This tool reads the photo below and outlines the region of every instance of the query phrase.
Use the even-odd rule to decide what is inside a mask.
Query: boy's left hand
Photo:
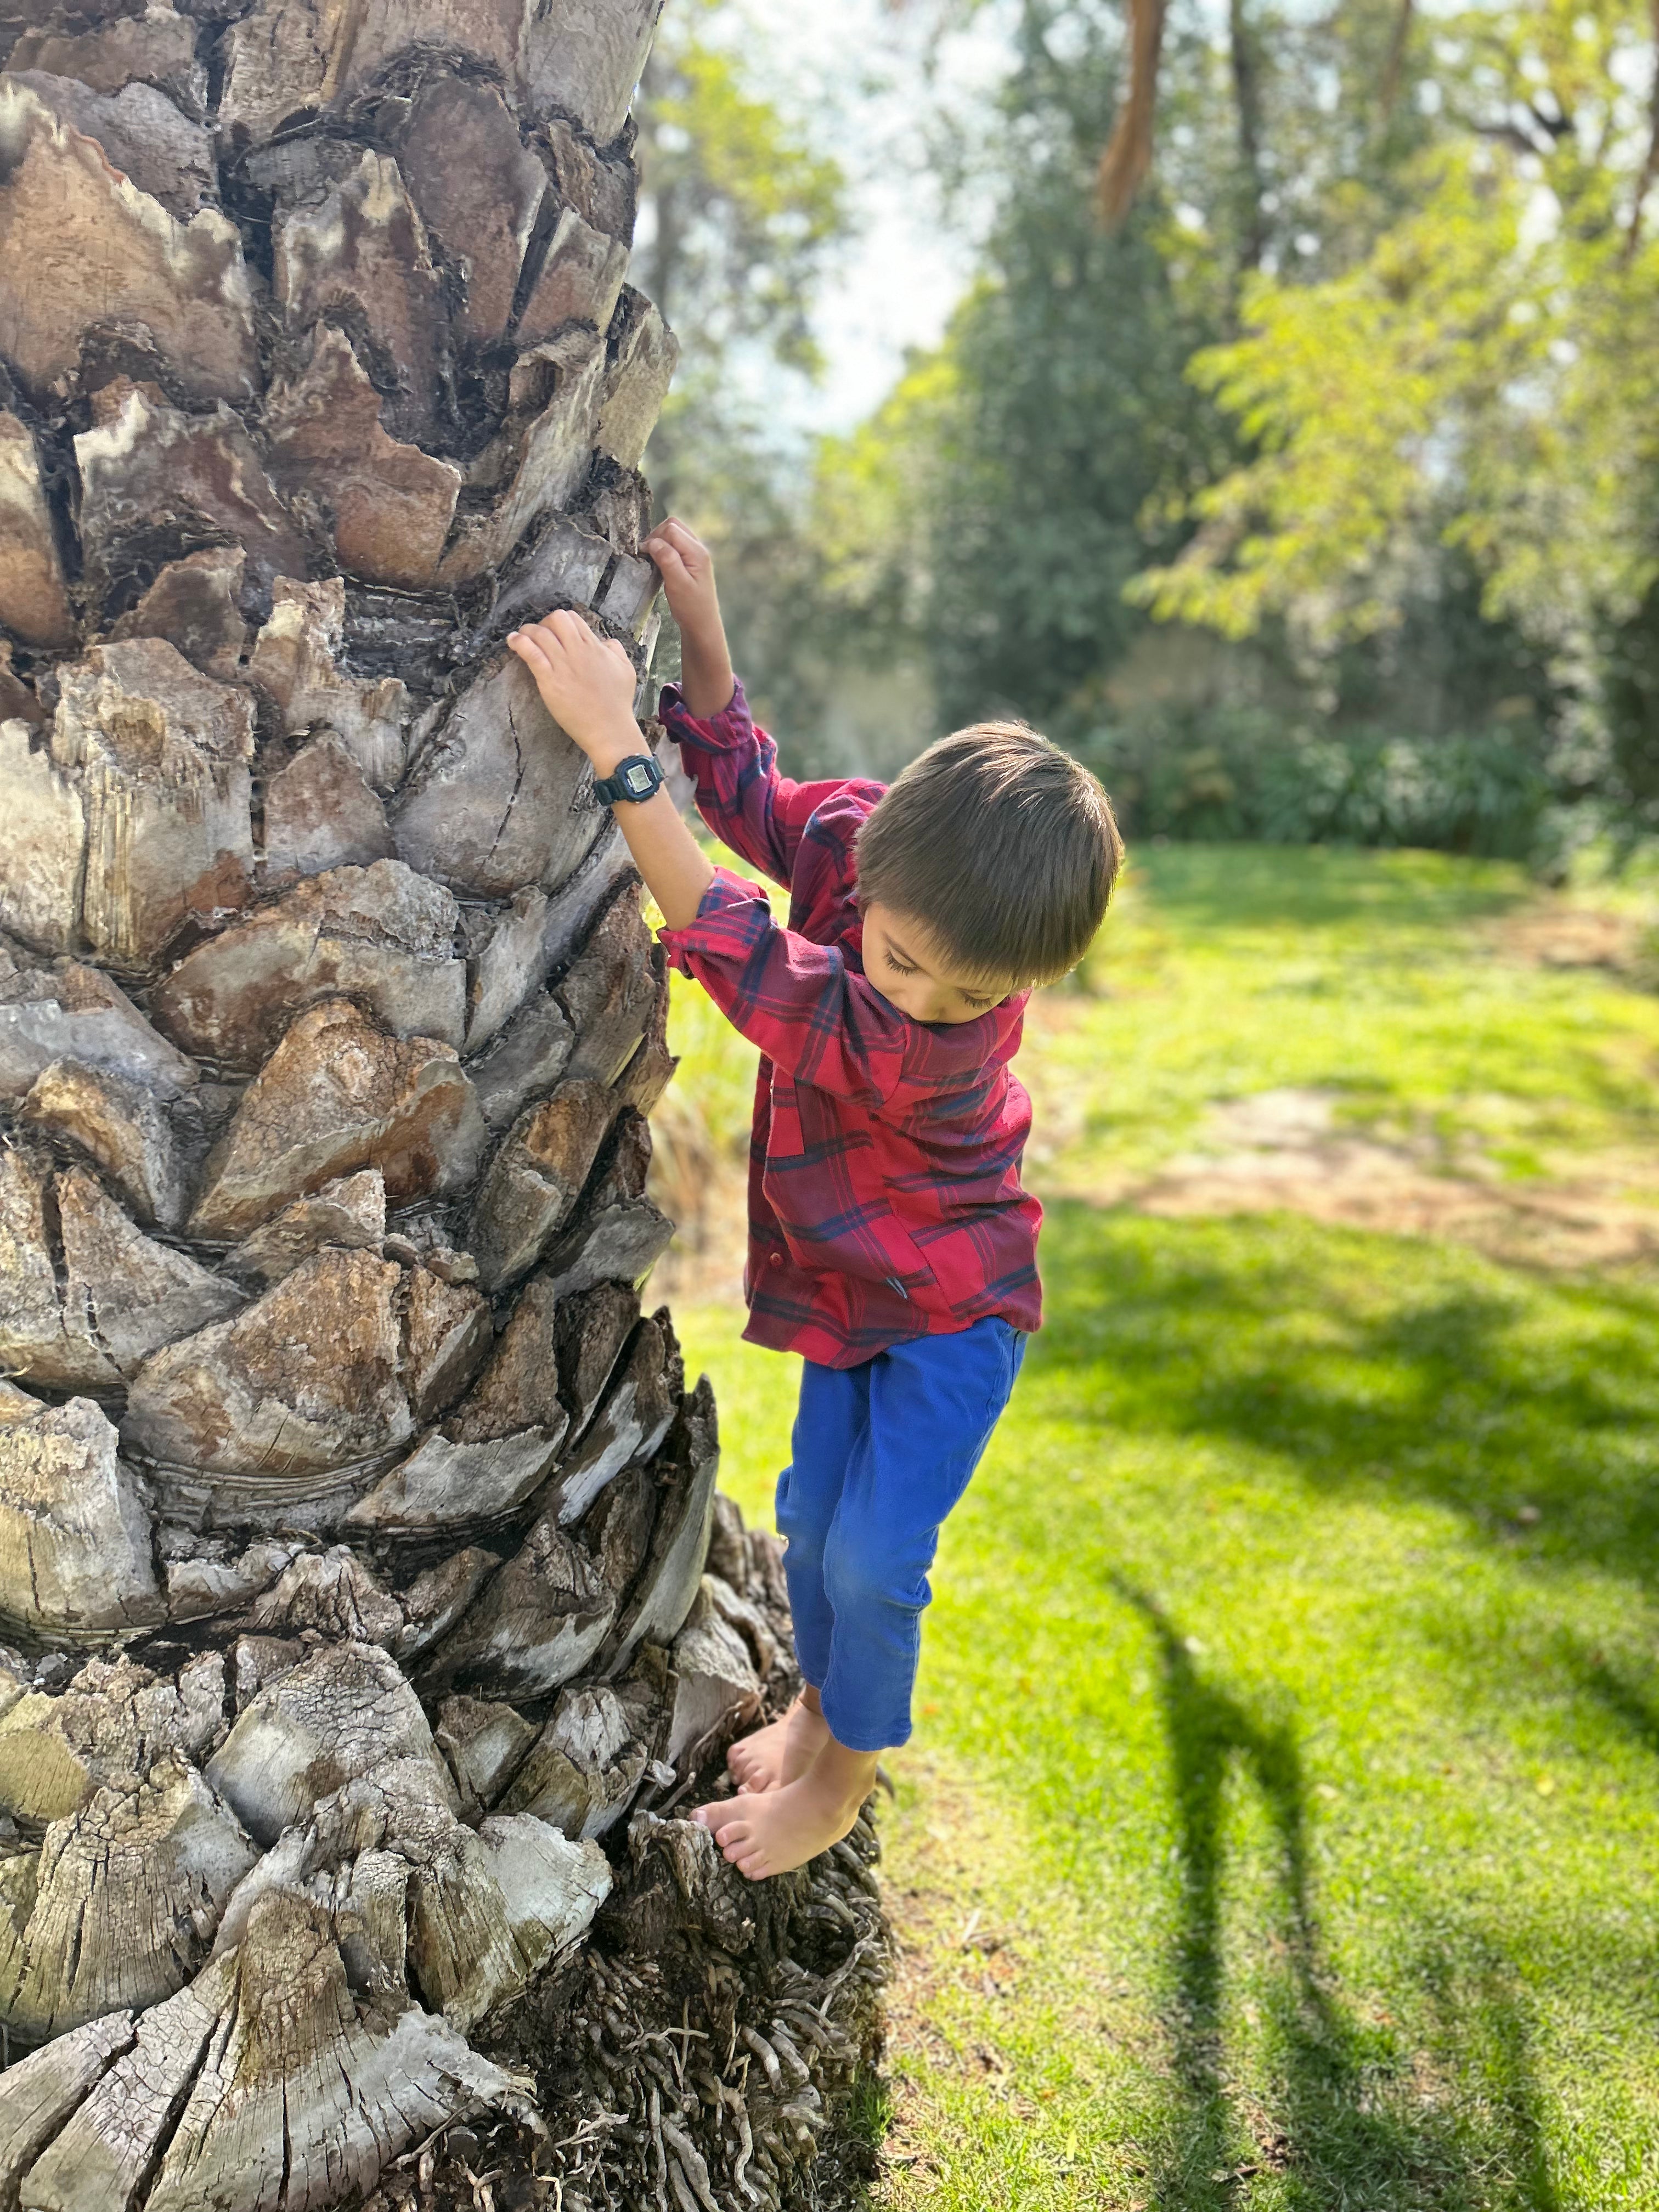
[[[623,758],[645,748],[633,710],[639,680],[627,652],[617,641],[600,638],[574,611],[561,610],[508,635],[507,645],[532,672],[542,700],[553,717],[603,775],[610,773]]]

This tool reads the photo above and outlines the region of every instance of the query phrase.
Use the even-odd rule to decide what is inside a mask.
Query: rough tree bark
[[[501,638],[527,611],[574,605],[648,666],[656,577],[638,551],[649,495],[637,468],[676,355],[657,311],[624,283],[636,187],[628,108],[661,0],[61,0],[44,21],[0,4],[0,2212],[267,2212],[443,2197],[442,2173],[494,2161],[494,2203],[581,2206],[790,2204],[822,2194],[813,2148],[869,2045],[883,1945],[867,1827],[802,1875],[750,1890],[673,1811],[738,1728],[790,1690],[787,1610],[775,1551],[714,1497],[715,1414],[706,1382],[688,1392],[667,1312],[643,1313],[638,1290],[671,1231],[646,1194],[649,1111],[668,1079],[665,979],[615,828]]]

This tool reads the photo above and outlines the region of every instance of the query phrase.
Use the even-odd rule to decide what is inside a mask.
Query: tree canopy
[[[1654,496],[1659,225],[1644,220],[1659,169],[1653,20],[1632,0],[1488,6],[1430,17],[1377,0],[1313,16],[1269,0],[1233,0],[1224,22],[1176,13],[1163,27],[1156,154],[1121,222],[1100,218],[1100,161],[1131,70],[1130,34],[1117,0],[1003,0],[1009,67],[988,107],[930,118],[962,185],[990,215],[975,276],[937,349],[912,358],[884,404],[851,433],[822,441],[808,485],[773,485],[775,541],[766,566],[793,612],[754,634],[794,672],[816,665],[819,685],[791,684],[807,721],[826,668],[925,668],[933,731],[991,710],[1025,712],[1149,790],[1176,757],[1215,755],[1236,828],[1266,821],[1243,791],[1262,746],[1414,747],[1413,775],[1440,774],[1452,739],[1526,800],[1526,819],[1584,806],[1639,828],[1659,806],[1659,580]],[[794,244],[763,297],[781,360],[835,229],[835,193],[820,185],[793,217]],[[822,160],[781,139],[779,177],[819,178]],[[703,162],[715,174],[723,138],[711,125]],[[1503,849],[1532,837],[1516,816]]]
[[[732,466],[750,492],[754,471],[741,465],[765,439],[764,404],[757,398],[756,368],[768,364],[811,378],[820,366],[811,315],[826,256],[848,227],[845,179],[837,161],[758,86],[722,0],[691,0],[668,13],[647,69],[639,109],[641,217],[636,254],[642,284],[688,340],[684,361],[652,443],[652,460],[662,496],[671,503],[713,502],[730,509]]]
[[[1334,631],[1361,635],[1394,621],[1424,533],[1468,550],[1486,581],[1486,606],[1565,645],[1599,616],[1627,617],[1654,578],[1655,378],[1659,375],[1659,243],[1642,229],[1654,124],[1632,94],[1652,67],[1648,21],[1632,7],[1545,6],[1437,20],[1417,89],[1443,125],[1401,173],[1407,209],[1350,263],[1312,284],[1262,270],[1243,284],[1240,336],[1199,351],[1188,372],[1238,428],[1246,455],[1186,503],[1197,529],[1176,561],[1149,571],[1136,595],[1157,611],[1244,635],[1272,612],[1298,613]]]

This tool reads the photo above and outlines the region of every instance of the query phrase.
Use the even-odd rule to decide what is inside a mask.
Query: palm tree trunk
[[[715,1412],[706,1381],[688,1392],[668,1313],[642,1313],[639,1288],[671,1233],[646,1193],[650,1110],[669,1078],[664,974],[617,833],[501,639],[527,611],[574,605],[648,667],[656,576],[638,552],[650,496],[638,468],[677,351],[657,310],[624,283],[636,189],[628,110],[662,0],[64,0],[46,27],[0,24],[0,2051],[30,2054],[0,2075],[0,2203],[92,2212],[401,2203],[398,2161],[467,2114],[549,2147],[569,2204],[805,2200],[814,2138],[868,2044],[882,1939],[862,1848],[753,1893],[672,1809],[739,1726],[790,1692],[787,1619],[775,1551],[715,1498]]]

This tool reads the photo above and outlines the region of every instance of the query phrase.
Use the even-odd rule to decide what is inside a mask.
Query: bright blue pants
[[[1011,1394],[1024,1354],[1025,1337],[994,1316],[960,1333],[900,1344],[851,1370],[805,1363],[791,1464],[779,1479],[775,1518],[782,1536],[799,1663],[805,1680],[819,1690],[824,1716],[834,1738],[848,1748],[868,1753],[902,1744],[911,1734],[911,1697],[919,1659],[921,1614],[932,1598],[928,1576],[943,1522],[964,1492]]]

